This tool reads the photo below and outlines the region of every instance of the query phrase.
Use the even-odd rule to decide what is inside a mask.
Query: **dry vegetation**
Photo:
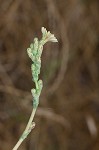
[[[49,30],[55,34],[60,43],[53,45],[49,43],[46,47],[42,57],[42,70],[41,77],[44,82],[44,86],[40,101],[40,105],[35,118],[36,126],[32,133],[25,141],[20,148],[20,150],[99,150],[99,59],[99,0],[32,0],[0,0],[0,150],[11,150],[21,134],[25,127],[32,109],[31,105],[32,105],[31,101],[32,97],[30,91],[32,87],[30,65],[31,63],[27,56],[26,49],[29,45],[35,36],[41,36],[40,30],[41,26],[45,26]]]

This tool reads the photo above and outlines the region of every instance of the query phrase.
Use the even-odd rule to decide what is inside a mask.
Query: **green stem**
[[[39,82],[35,81],[36,90],[40,89],[38,87],[38,83]]]
[[[49,41],[54,42],[58,42],[53,33],[52,35],[49,30],[48,32],[46,29],[47,28],[42,27],[41,32],[42,30],[42,38],[39,43],[38,38],[36,38],[35,37],[34,42],[31,46],[30,44],[30,48],[27,49],[27,52],[29,56],[33,62],[32,66],[31,67],[32,72],[33,80],[35,83],[35,85],[36,89],[32,89],[31,91],[33,96],[34,103],[33,104],[33,108],[30,118],[26,127],[22,135],[17,143],[13,149],[13,150],[17,150],[23,141],[31,131],[34,126],[33,123],[33,121],[35,114],[36,111],[39,103],[39,98],[42,88],[43,85],[40,85],[43,83],[38,79],[39,73],[40,75],[41,61],[41,56],[43,48],[43,45],[47,42]]]
[[[15,147],[11,150],[17,150],[23,141],[27,136],[24,138],[23,137],[26,133],[28,135],[29,130],[31,127],[31,125],[33,121],[37,108],[36,108],[34,109],[33,109],[29,120],[27,125],[22,135],[19,140],[16,144]]]

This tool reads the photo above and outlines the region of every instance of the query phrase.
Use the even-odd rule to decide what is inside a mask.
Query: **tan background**
[[[20,148],[20,150],[99,150],[99,1],[97,0],[0,0],[0,150],[11,150],[22,133],[25,127],[32,109],[32,97],[30,91],[33,86],[31,72],[30,68],[31,62],[27,55],[26,50],[29,45],[35,36],[41,37],[41,33],[40,31],[42,26],[46,27],[49,30],[58,38],[59,43],[49,43],[45,45],[42,57],[42,66],[40,78],[44,80],[44,86],[42,94],[40,98],[40,104],[35,117],[36,127],[24,142]]]

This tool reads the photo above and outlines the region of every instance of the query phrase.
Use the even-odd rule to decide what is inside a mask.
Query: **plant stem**
[[[30,118],[26,127],[22,135],[29,133],[28,132],[31,127],[31,125],[33,121],[37,108],[33,108]],[[16,144],[14,148],[11,150],[17,150],[23,141],[25,139],[21,137],[23,136],[21,136],[19,140]]]
[[[30,118],[26,127],[22,135],[19,140],[15,146],[12,150],[17,150],[21,144],[31,131],[34,127],[35,123],[34,125],[33,120],[39,103],[39,96],[40,96],[43,85],[43,81],[38,79],[40,73],[41,63],[41,56],[43,48],[43,45],[47,42],[49,41],[54,42],[58,42],[53,33],[52,35],[49,30],[48,32],[46,29],[47,28],[42,27],[41,32],[42,30],[42,38],[39,43],[38,38],[35,38],[34,41],[27,50],[27,52],[32,61],[31,69],[32,73],[33,81],[35,82],[35,86],[36,88],[31,89],[31,91],[33,98],[33,108]]]

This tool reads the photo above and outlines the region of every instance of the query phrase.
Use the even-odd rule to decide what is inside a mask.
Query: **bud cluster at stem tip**
[[[44,44],[49,41],[54,42],[58,42],[55,36],[53,35],[55,34],[51,34],[50,31],[47,31],[46,28],[42,27],[42,29],[41,27],[42,37],[40,41],[39,42],[38,38],[34,38],[34,41],[27,50],[28,56],[31,58],[32,62],[31,68],[33,81],[35,82],[36,89],[35,87],[35,89],[31,89],[31,91],[33,98],[33,107],[36,108],[37,108],[37,107],[39,103],[39,96],[40,96],[43,85],[43,84],[42,80],[39,80],[39,77],[41,65],[41,57],[43,49]]]

